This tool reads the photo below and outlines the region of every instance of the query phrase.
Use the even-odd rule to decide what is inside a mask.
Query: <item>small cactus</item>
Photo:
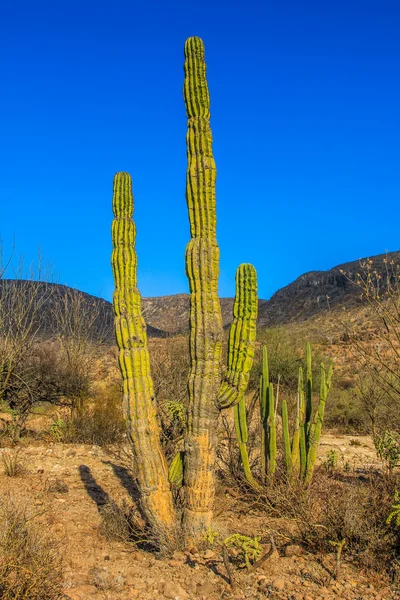
[[[312,361],[311,346],[307,342],[306,353],[306,385],[304,390],[303,369],[299,368],[296,412],[292,437],[290,436],[289,417],[286,398],[281,401],[282,428],[284,460],[289,481],[298,476],[307,485],[312,478],[323,424],[326,399],[330,390],[333,371],[333,364],[331,360],[327,376],[323,363],[320,369],[320,390],[318,406],[313,419]],[[273,384],[269,380],[268,355],[266,346],[262,348],[262,372],[259,391],[261,430],[261,446],[260,450],[261,478],[262,484],[274,476],[277,462],[277,437],[276,416],[278,405],[279,377],[275,401]],[[259,489],[260,486],[251,472],[247,449],[247,436],[246,406],[243,399],[235,409],[235,421],[237,437],[245,475],[247,480],[252,487]]]

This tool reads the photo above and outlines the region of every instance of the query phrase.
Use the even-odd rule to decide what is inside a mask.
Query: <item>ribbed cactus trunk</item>
[[[137,285],[137,257],[135,249],[136,230],[133,220],[133,201],[131,177],[126,173],[118,173],[114,179],[113,209],[114,215],[112,230],[113,249],[112,258],[112,265],[115,282],[114,304],[116,336],[119,349],[119,362],[123,379],[123,402],[128,434],[132,446],[142,506],[147,520],[161,542],[169,542],[174,534],[176,522],[166,463],[160,446],[160,433],[157,418],[152,378],[150,372],[150,362],[147,344],[146,326],[141,311],[141,300]]]
[[[216,402],[221,381],[221,362],[223,333],[222,318],[218,295],[219,251],[216,239],[216,204],[215,191],[216,169],[212,151],[212,138],[210,126],[210,106],[203,43],[199,38],[193,37],[187,40],[185,46],[185,69],[184,96],[188,120],[187,143],[187,156],[188,160],[186,194],[189,215],[191,239],[186,250],[186,268],[190,289],[190,371],[188,383],[189,401],[185,447],[184,481],[186,500],[183,522],[188,536],[194,538],[202,531],[211,526],[212,512],[215,488],[214,474],[218,412]]]

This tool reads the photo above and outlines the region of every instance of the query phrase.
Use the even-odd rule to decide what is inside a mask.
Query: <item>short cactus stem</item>
[[[267,469],[268,477],[273,477],[275,473],[276,469],[277,451],[277,440],[275,410],[274,387],[272,383],[270,383],[267,392],[268,423],[268,464]]]
[[[286,469],[288,477],[291,478],[292,474],[292,458],[289,427],[288,412],[287,402],[285,398],[282,401],[282,424],[284,447],[284,452]]]
[[[327,377],[326,374],[324,364],[321,362],[320,373],[320,389],[319,402],[312,426],[310,431],[308,452],[307,455],[307,466],[304,479],[306,485],[310,483],[314,469],[317,455],[317,451],[320,441],[324,417],[326,400],[330,389],[333,370],[333,365],[331,361]]]

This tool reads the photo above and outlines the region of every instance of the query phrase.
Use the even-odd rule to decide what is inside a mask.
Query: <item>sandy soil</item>
[[[250,573],[245,570],[235,570],[236,586],[232,591],[220,553],[211,549],[200,552],[195,548],[188,552],[176,552],[173,556],[162,559],[131,544],[107,540],[101,533],[102,511],[108,502],[131,503],[137,500],[134,483],[123,463],[100,448],[83,445],[50,444],[24,446],[20,452],[26,471],[21,477],[11,478],[0,474],[0,489],[17,497],[31,506],[33,510],[43,510],[42,520],[53,536],[59,540],[65,565],[64,578],[64,593],[71,600],[126,600],[130,599],[151,600],[158,598],[176,600],[215,600],[220,598],[308,600],[341,598],[359,600],[366,598],[381,600],[400,598],[400,593],[383,579],[371,579],[368,574],[355,571],[354,567],[344,564],[340,582],[335,582],[329,575],[329,570],[333,565],[333,557],[326,557],[325,567],[297,546],[289,546],[283,555],[277,551],[256,570]],[[332,450],[336,450],[336,459],[356,469],[362,469],[377,464],[373,446],[368,437],[340,436],[325,434],[320,447],[320,458],[323,462]],[[237,532],[265,537],[265,532],[270,530],[272,521],[250,510],[244,514],[237,514],[229,508],[229,494],[218,499],[218,506],[224,507],[216,521],[216,528],[223,532]]]

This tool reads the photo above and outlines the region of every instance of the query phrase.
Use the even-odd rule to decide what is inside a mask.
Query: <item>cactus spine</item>
[[[218,295],[219,259],[219,250],[216,238],[216,200],[215,193],[216,169],[212,151],[212,138],[210,126],[210,105],[203,42],[199,37],[192,37],[185,42],[185,65],[184,96],[188,121],[187,142],[187,156],[188,160],[186,194],[189,215],[191,239],[186,249],[186,268],[190,290],[190,370],[188,382],[189,400],[183,476],[186,498],[183,522],[189,536],[195,537],[211,525],[213,499],[215,490],[214,473],[217,422],[220,409],[239,403],[246,389],[254,352],[255,324],[257,313],[256,274],[252,265],[240,265],[236,279],[237,287],[226,374],[221,386],[221,360],[223,335],[222,318]]]
[[[133,198],[131,176],[126,173],[117,173],[114,179],[112,240],[113,242],[112,265],[115,282],[115,290],[113,300],[117,342],[119,349],[119,362],[123,380],[124,412],[128,428],[128,434],[132,447],[136,466],[138,470],[138,482],[143,508],[150,525],[161,535],[170,534],[175,525],[175,513],[168,478],[167,466],[160,447],[160,434],[157,418],[147,341],[146,327],[141,311],[141,300],[137,285],[137,257],[135,249],[136,230],[133,220]]]

